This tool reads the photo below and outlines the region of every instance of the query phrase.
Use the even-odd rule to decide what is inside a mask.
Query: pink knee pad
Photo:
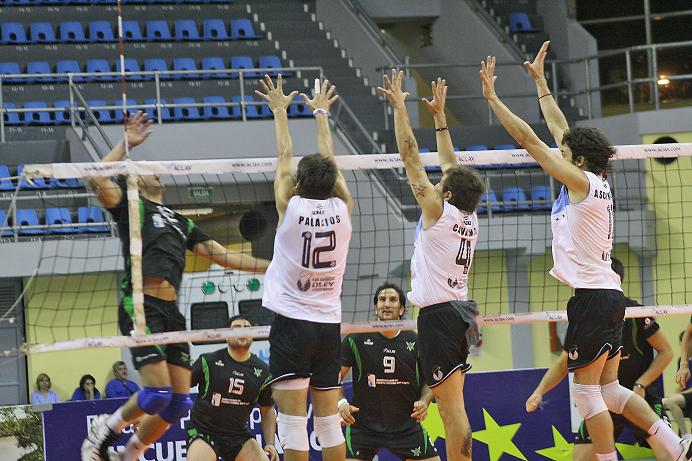
[[[631,390],[620,385],[618,379],[612,382],[601,386],[601,393],[604,401],[608,409],[612,412],[618,414],[622,414],[625,406],[630,397],[635,393]]]
[[[601,394],[601,385],[587,385],[575,383],[573,386],[572,395],[573,400],[576,405],[579,412],[583,419],[588,419],[602,412],[608,411],[608,408]]]

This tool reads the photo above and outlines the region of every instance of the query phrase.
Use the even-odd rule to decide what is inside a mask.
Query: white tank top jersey
[[[477,215],[464,213],[444,200],[443,213],[433,226],[419,231],[415,240],[413,256],[411,262],[411,278],[412,290],[406,295],[410,302],[422,308],[435,304],[457,300],[466,301],[468,296],[468,277],[478,237],[479,227]]]
[[[322,323],[341,323],[341,292],[352,228],[348,208],[345,202],[339,198],[334,197],[324,200],[307,199],[294,195],[289,201],[283,220],[277,229],[274,245],[274,254],[265,276],[265,285],[263,299],[263,306],[277,313],[290,318]]]
[[[611,268],[611,254],[614,238],[614,212],[612,195],[607,179],[590,172],[585,172],[590,184],[588,195],[581,202],[571,204],[567,188],[563,186],[557,199],[553,205],[551,213],[553,267],[549,274],[573,288],[602,289],[610,289],[621,290],[621,282],[619,277]]]

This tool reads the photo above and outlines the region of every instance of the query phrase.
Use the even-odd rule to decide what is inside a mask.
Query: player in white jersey
[[[613,199],[607,179],[610,159],[615,152],[601,132],[592,128],[570,128],[547,86],[543,69],[549,42],[545,42],[533,63],[526,61],[525,66],[536,82],[541,108],[549,129],[562,153],[562,157],[555,155],[547,145],[541,141],[528,124],[512,113],[499,99],[494,90],[495,58],[490,56],[482,64],[480,73],[484,96],[506,130],[537,161],[544,171],[564,185],[551,213],[554,267],[549,273],[575,289],[575,294],[568,302],[567,309],[569,324],[564,344],[568,357],[568,368],[574,371],[573,399],[588,428],[597,460],[617,461],[613,437],[613,423],[608,411],[622,415],[646,431],[677,460],[690,459],[690,441],[683,441],[649,406],[644,399],[618,382],[618,367],[622,345],[622,322],[627,302],[621,288],[619,276],[610,268],[614,223]]]
[[[434,116],[439,159],[443,174],[442,182],[432,185],[422,165],[417,144],[410,126],[405,104],[406,93],[401,90],[403,73],[392,70],[391,79],[384,75],[385,88],[377,88],[387,98],[394,109],[395,134],[400,155],[404,163],[410,187],[422,211],[422,226],[416,238],[411,266],[412,290],[408,295],[409,300],[420,307],[418,321],[419,349],[422,372],[436,399],[445,429],[446,454],[449,461],[471,460],[471,432],[463,400],[464,372],[471,368],[466,362],[468,355],[468,344],[465,335],[477,312],[474,303],[468,301],[468,276],[478,235],[478,220],[475,210],[483,191],[483,182],[477,172],[457,164],[444,112],[447,87],[444,80],[432,83],[433,101],[424,100]]]
[[[310,447],[307,431],[307,396],[309,388],[314,414],[314,427],[325,461],[344,461],[346,454],[337,403],[340,390],[340,354],[341,290],[351,232],[351,214],[353,202],[345,180],[334,162],[333,145],[328,118],[330,106],[338,98],[328,81],[316,82],[314,98],[301,95],[313,112],[317,126],[318,154],[302,157],[294,173],[292,140],[288,129],[287,108],[297,92],[283,95],[282,78],[279,74],[276,87],[268,75],[261,82],[264,92],[255,92],[267,101],[273,113],[278,154],[274,186],[276,205],[279,219],[274,246],[274,258],[266,272],[263,305],[277,314],[272,324],[270,334],[270,367],[273,396],[279,409],[278,424],[286,461],[308,461]]]

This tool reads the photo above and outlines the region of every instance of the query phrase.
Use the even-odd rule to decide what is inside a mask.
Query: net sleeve
[[[187,224],[188,237],[187,239],[186,246],[188,250],[192,251],[197,244],[205,242],[212,239],[202,231],[192,220],[188,219]]]

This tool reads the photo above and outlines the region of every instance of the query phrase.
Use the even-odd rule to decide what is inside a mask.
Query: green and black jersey
[[[647,340],[658,331],[660,327],[653,317],[644,317],[642,318],[629,318],[625,319],[622,342],[623,346],[621,353],[621,359],[618,372],[618,378],[622,386],[631,389],[636,381],[650,366],[654,358],[654,350]],[[627,297],[627,306],[640,306],[642,305]],[[658,393],[653,386],[647,386],[647,394],[653,392]]]
[[[342,366],[352,368],[353,390],[352,404],[360,409],[354,415],[356,424],[375,432],[385,432],[389,433],[405,431],[418,424],[411,416],[414,402],[420,399],[421,391],[424,384],[422,375],[419,373],[418,340],[416,333],[409,331],[402,331],[395,338],[389,339],[378,333],[352,334],[345,337],[342,346]]]
[[[163,277],[177,289],[180,284],[185,262],[185,249],[191,250],[200,243],[211,239],[199,229],[193,221],[170,209],[161,204],[140,197],[139,204],[142,246],[142,276]],[[123,191],[121,203],[112,208],[108,209],[117,225],[126,264],[125,276],[123,280],[122,287],[125,293],[131,292],[130,267],[130,245],[129,220],[126,181],[121,177],[116,181]]]
[[[201,355],[192,367],[192,386],[198,385],[198,396],[191,411],[191,421],[200,432],[225,435],[246,431],[248,419],[256,403],[262,406],[274,406],[271,393],[268,365],[254,354],[245,362],[239,362],[230,357],[228,350],[224,348],[214,352]]]

